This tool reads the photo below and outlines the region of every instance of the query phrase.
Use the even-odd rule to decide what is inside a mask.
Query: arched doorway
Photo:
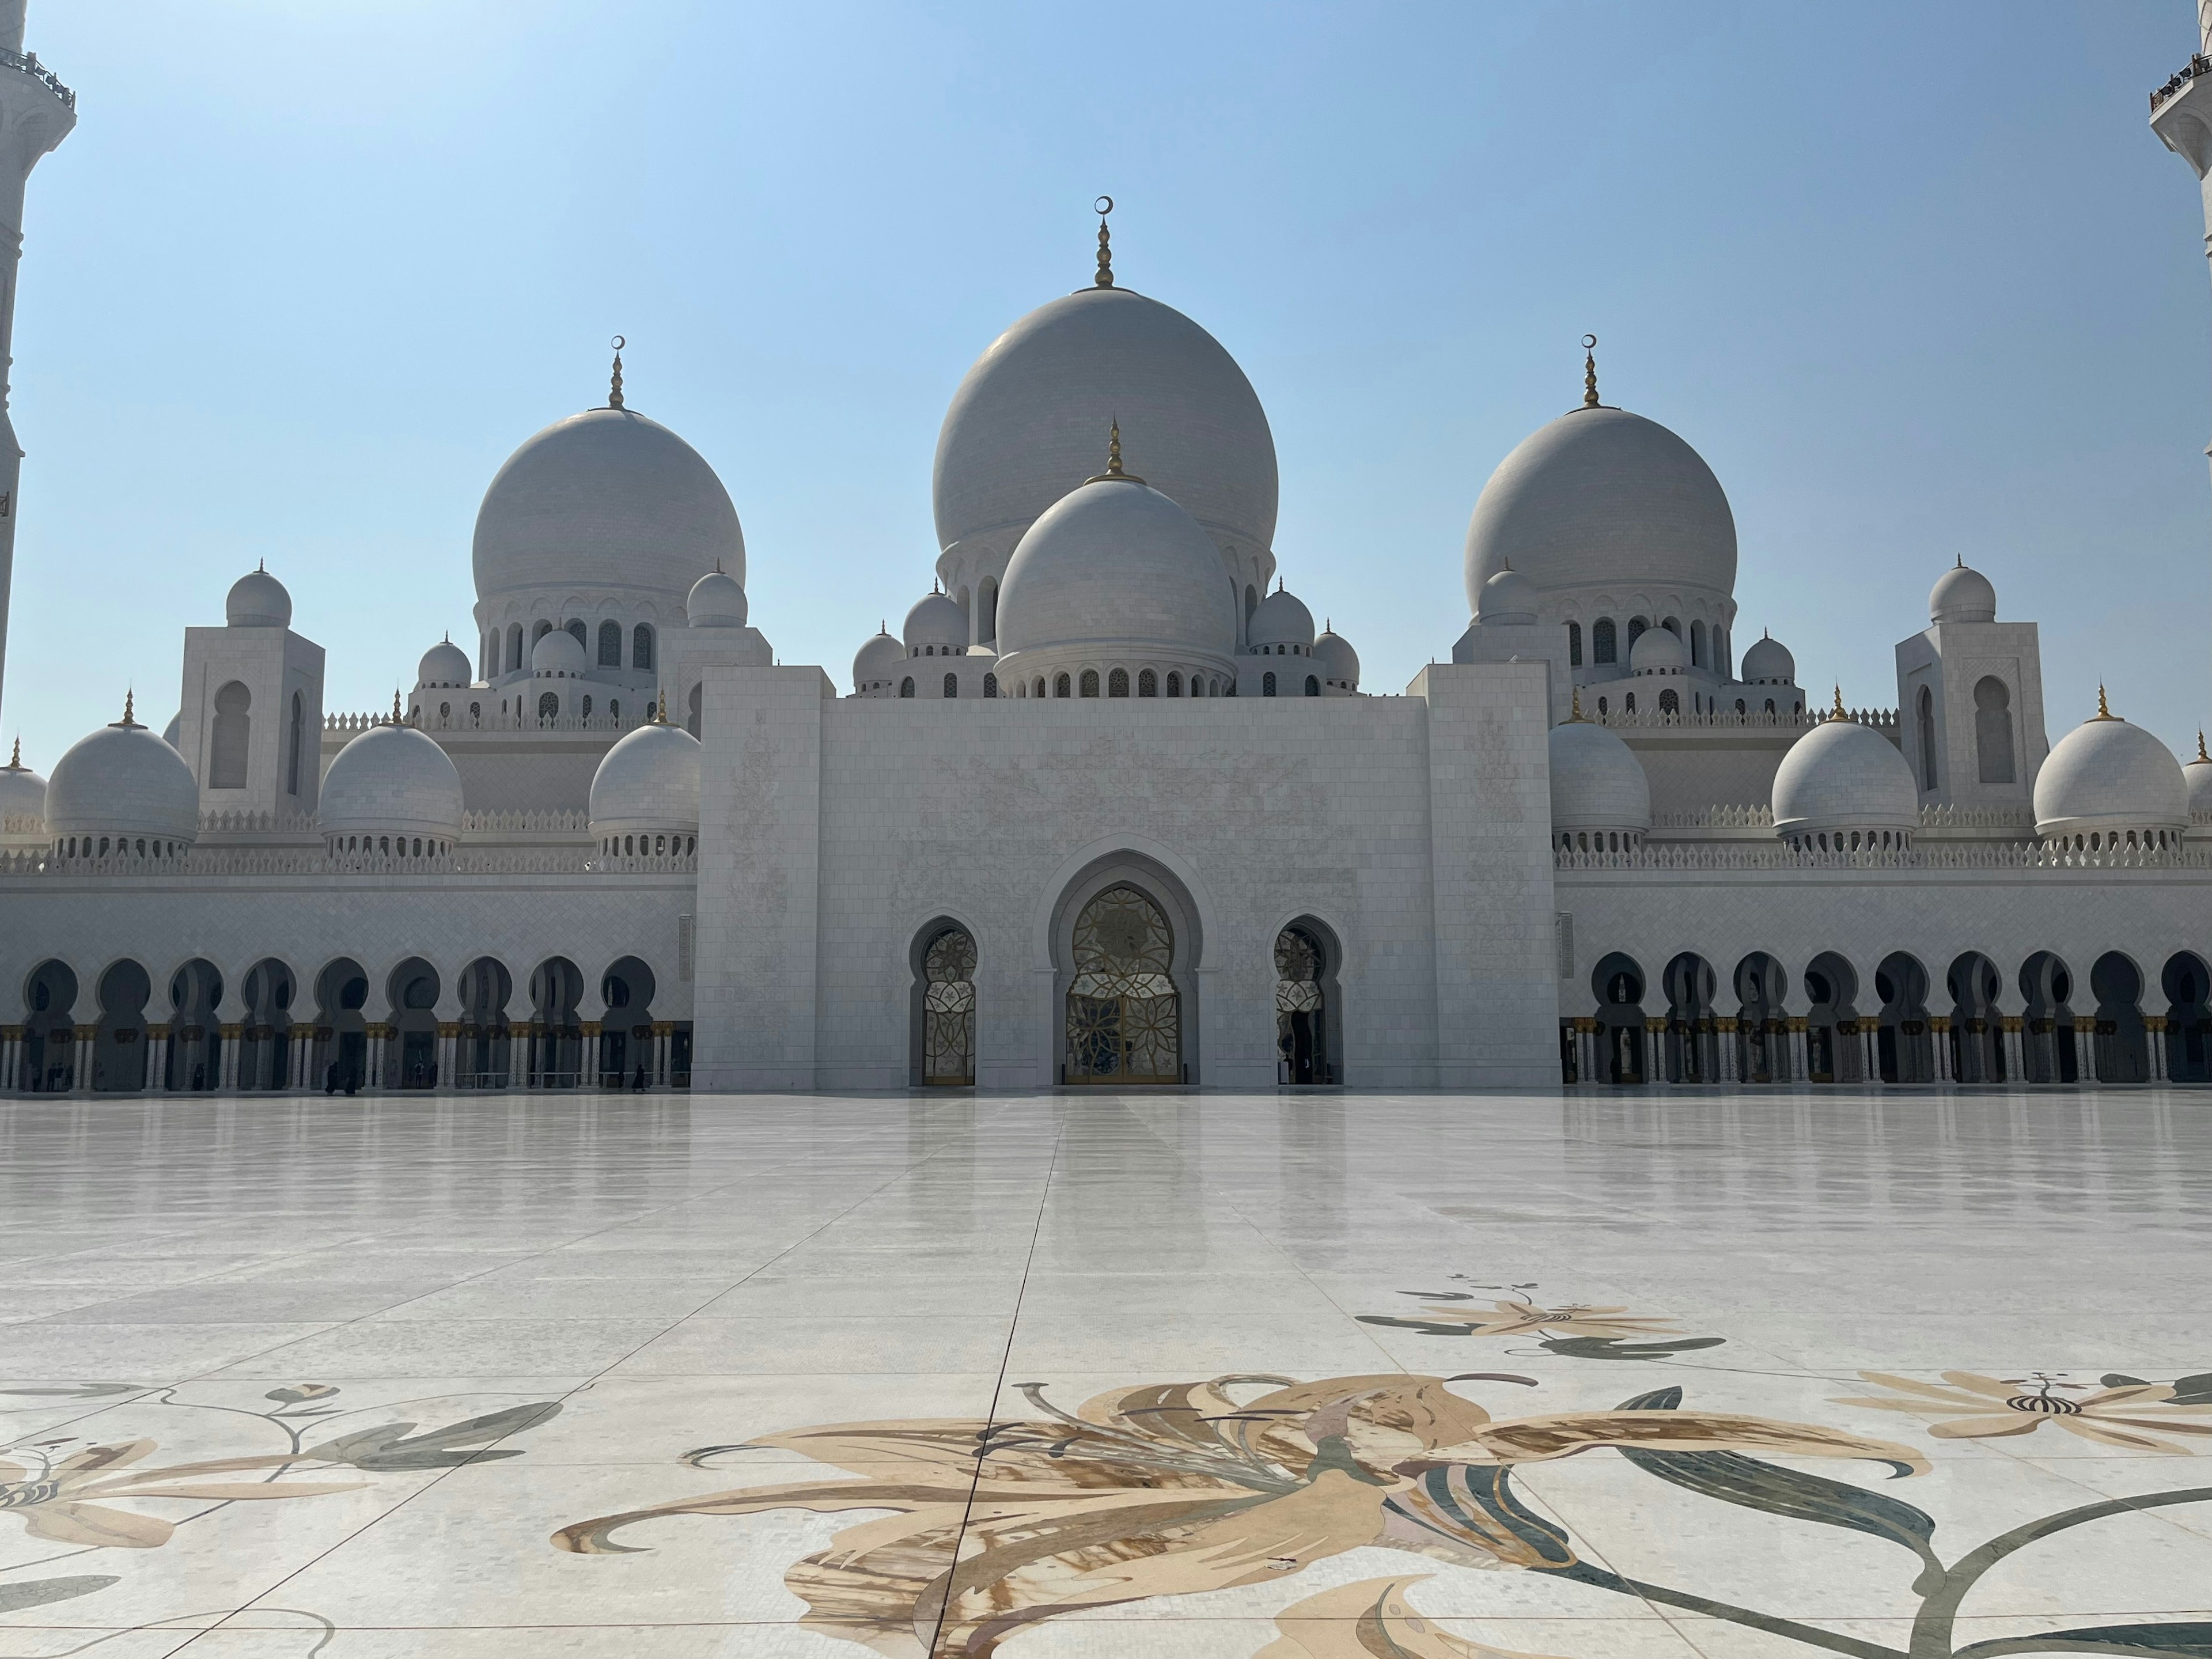
[[[603,976],[601,991],[605,1007],[599,1036],[599,1083],[602,1089],[645,1089],[657,1079],[651,1004],[658,985],[649,967],[635,956],[625,956],[611,965]]]
[[[342,957],[331,962],[318,975],[314,1063],[324,1091],[354,1093],[368,1081],[367,1021],[363,1012],[370,988],[365,970],[355,959]]]
[[[2035,1083],[2075,1084],[2079,1079],[2075,1017],[2069,1004],[2073,984],[2068,965],[2052,951],[2040,951],[2028,957],[2021,972],[2020,985],[2025,1005],[2022,1024],[2022,1059],[2026,1080]]]
[[[1064,1080],[1069,1084],[1155,1085],[1182,1082],[1181,999],[1172,977],[1175,939],[1165,914],[1146,894],[1127,884],[1115,884],[1093,896],[1076,915],[1073,939],[1073,974],[1066,1001]]]
[[[436,970],[424,959],[416,956],[404,960],[388,977],[387,993],[392,1015],[385,1086],[414,1091],[435,1089],[438,1081],[437,1025],[434,1012],[441,985]]]
[[[2212,971],[2197,954],[2185,951],[2170,957],[2162,972],[2162,987],[2170,1003],[2166,1013],[2167,1077],[2171,1081],[2191,1083],[2212,1082]]]
[[[1830,951],[1813,957],[1805,973],[1805,988],[1809,1005],[1806,1029],[1806,1066],[1808,1080],[1815,1083],[1845,1083],[1863,1081],[1864,1068],[1859,1023],[1855,1006],[1857,981],[1855,970],[1840,954]]]
[[[1740,1005],[1737,1021],[1741,1079],[1748,1083],[1779,1083],[1790,1081],[1789,1038],[1784,1006],[1787,993],[1787,977],[1778,962],[1766,952],[1755,952],[1741,960],[1733,981]]]
[[[171,1032],[165,1086],[174,1091],[211,1091],[222,1087],[222,1041],[216,1014],[224,990],[221,974],[210,961],[197,957],[178,969],[171,983]]]
[[[1278,1083],[1292,1086],[1340,1084],[1340,1021],[1334,985],[1336,955],[1332,937],[1317,923],[1304,917],[1283,929],[1275,941]]]
[[[250,969],[242,985],[246,1017],[241,1033],[237,1080],[240,1090],[284,1090],[292,1086],[292,1023],[289,1012],[297,989],[291,969],[280,961],[267,957]]]
[[[922,1086],[962,1087],[974,1085],[975,1074],[976,991],[974,979],[978,960],[977,946],[969,930],[952,921],[940,921],[923,929],[918,939],[914,1009],[915,1054],[914,1075]]]
[[[2103,1083],[2142,1084],[2148,1079],[2148,1032],[2139,1006],[2143,976],[2130,958],[2115,951],[2100,957],[2091,969],[2091,989],[2097,1000],[2094,1047],[2097,1080]]]
[[[457,986],[462,1012],[454,1083],[459,1087],[481,1089],[506,1088],[510,1080],[511,1034],[506,1010],[513,992],[512,975],[499,960],[488,957],[477,958],[464,969]]]
[[[532,1030],[531,1085],[541,1087],[573,1087],[578,1085],[582,1061],[582,1031],[577,1012],[584,988],[580,972],[566,957],[549,958],[532,972],[530,983]]]
[[[1925,1001],[1929,981],[1926,968],[1911,954],[1900,951],[1885,957],[1876,969],[1875,993],[1882,1000],[1877,1036],[1878,1067],[1882,1082],[1893,1084],[1923,1084],[1935,1079],[1934,1046]]]
[[[1996,1003],[2002,988],[2001,975],[1987,957],[1971,951],[1958,957],[1947,973],[1947,988],[1953,999],[1950,1041],[1954,1081],[1963,1084],[2000,1083],[2005,1080],[2002,1019]]]
[[[98,1092],[132,1092],[143,1090],[147,1079],[148,1050],[144,1011],[153,989],[149,972],[136,961],[126,959],[111,965],[98,981],[97,994],[100,1007],[93,1055],[92,1088]]]
[[[28,1012],[23,1033],[18,1084],[25,1092],[65,1092],[73,1087],[76,1043],[73,1010],[79,988],[76,975],[65,963],[51,959],[33,970],[26,986],[25,999]]]
[[[1593,970],[1591,983],[1598,1001],[1595,1018],[1598,1029],[1597,1080],[1616,1085],[1640,1085],[1645,1080],[1646,1018],[1641,1002],[1646,988],[1644,972],[1635,959],[1617,951],[1602,958]]]
[[[1700,1084],[1713,1081],[1719,1074],[1717,1043],[1711,1004],[1717,978],[1710,964],[1699,955],[1685,952],[1672,959],[1662,974],[1662,988],[1668,1003],[1665,1036],[1664,1075],[1670,1084]]]

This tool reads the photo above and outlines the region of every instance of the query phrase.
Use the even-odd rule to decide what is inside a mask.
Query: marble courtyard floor
[[[1983,1659],[2027,1652],[2212,1654],[2212,1092],[1869,1095],[1831,1091],[1693,1097],[524,1097],[0,1103],[0,1659],[594,1656],[1157,1659]]]

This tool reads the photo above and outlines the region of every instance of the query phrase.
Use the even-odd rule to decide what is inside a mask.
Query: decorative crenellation
[[[1616,684],[1632,692],[1645,689],[1646,684],[1626,678],[1593,683],[1580,689],[1589,694],[1582,699],[1583,718],[1613,728],[1808,728],[1836,718],[1832,710],[1780,709],[1771,713],[1749,708],[1741,713],[1732,708],[1672,712],[1642,708],[1632,712],[1610,707],[1611,696],[1606,696],[1607,708],[1597,707],[1596,693],[1608,693]],[[1845,718],[1873,728],[1895,741],[1899,729],[1898,711],[1893,709],[1845,710]]]
[[[540,716],[521,712],[502,715],[495,707],[483,708],[479,714],[469,715],[465,706],[447,720],[420,708],[408,714],[404,722],[431,734],[464,736],[477,732],[564,732],[620,733],[643,723],[649,703],[642,694],[631,694],[617,685],[611,690],[617,698],[635,696],[638,706],[618,715],[608,714]],[[323,720],[325,735],[354,734],[393,722],[389,711],[377,714],[328,713]],[[495,695],[480,687],[468,687],[483,702]]]
[[[196,846],[174,857],[159,860],[139,856],[59,857],[46,848],[0,856],[0,877],[153,877],[172,881],[243,876],[355,877],[359,876],[450,876],[472,878],[489,875],[690,874],[697,869],[696,854],[609,858],[593,847],[460,848],[442,855],[405,856],[367,853],[333,854],[321,848]]]
[[[464,835],[487,835],[526,833],[588,833],[587,812],[578,809],[527,809],[505,811],[465,811],[462,824]]]
[[[1652,825],[1653,829],[1729,829],[1772,828],[1773,819],[1771,807],[1764,805],[1716,805],[1693,811],[1655,813]]]
[[[1782,842],[1646,842],[1636,848],[1614,852],[1553,849],[1557,870],[1872,870],[2212,868],[2212,848],[2073,849],[2040,843],[1977,842],[1895,850],[1827,850],[1793,848]]]
[[[53,92],[65,107],[74,112],[77,99],[73,90],[63,83],[51,70],[40,63],[34,52],[21,52],[0,47],[0,66],[13,70],[28,76]]]
[[[297,834],[318,837],[320,832],[313,817],[310,814],[238,811],[217,811],[201,814],[201,834],[204,835],[240,835]]]

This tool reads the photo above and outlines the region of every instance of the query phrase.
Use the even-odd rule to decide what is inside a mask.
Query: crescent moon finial
[[[617,335],[611,337],[611,343],[614,354],[611,374],[611,386],[608,408],[620,410],[624,406],[621,353],[626,343],[625,336]]]
[[[1109,228],[1108,217],[1115,205],[1111,196],[1100,195],[1094,202],[1094,210],[1100,217],[1097,238],[1097,267],[1094,287],[1109,289],[1115,286],[1111,264]]]
[[[1583,337],[1586,353],[1583,408],[1601,408],[1594,356],[1594,349],[1598,337],[1593,333],[1586,333]]]

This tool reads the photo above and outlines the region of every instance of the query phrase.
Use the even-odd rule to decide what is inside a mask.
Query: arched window
[[[1033,696],[1041,700],[1047,696],[1047,685],[1043,678],[1040,676],[1034,680]]]
[[[1631,649],[1643,633],[1648,630],[1650,625],[1647,619],[1640,616],[1632,618],[1628,623],[1626,633],[1626,642]]]
[[[1141,698],[1157,698],[1158,695],[1158,681],[1156,671],[1146,667],[1139,672],[1137,685],[1137,695]]]
[[[650,671],[655,667],[655,648],[654,632],[650,625],[641,623],[634,628],[632,636],[632,668]]]
[[[1583,662],[1583,651],[1582,629],[1579,622],[1571,621],[1566,623],[1569,645],[1571,666],[1582,666]]]
[[[243,789],[246,785],[250,732],[251,695],[241,682],[231,681],[218,690],[214,699],[215,718],[210,750],[209,787]]]
[[[1081,672],[1079,685],[1080,696],[1085,698],[1096,698],[1099,696],[1100,687],[1099,677],[1096,670],[1087,669]]]
[[[702,704],[703,685],[694,685],[690,691],[688,702],[687,728],[694,738],[701,737],[702,722]]]
[[[1310,697],[1318,697],[1321,694],[1321,686],[1317,676],[1307,675],[1304,681],[1304,695]]]
[[[1133,887],[1116,884],[1085,903],[1075,922],[1073,942],[1073,970],[1066,998],[1065,1078],[1067,1083],[1175,1084],[1182,1081],[1180,1056],[1180,1000],[1171,974],[1174,939],[1164,914],[1152,900]]]
[[[563,625],[580,646],[588,647],[587,625],[580,619],[571,619]]]
[[[582,717],[587,718],[592,714],[593,701],[591,696],[586,695],[580,701],[580,713]]]
[[[1262,696],[1267,697],[1274,697],[1277,694],[1277,681],[1275,673],[1270,670],[1262,676]]]
[[[979,584],[977,589],[977,638],[981,643],[988,644],[996,641],[995,625],[998,586],[995,580],[986,577]]]
[[[1774,699],[1769,698],[1765,701],[1764,712],[1770,715],[1773,714],[1777,712]]]
[[[531,642],[532,646],[552,630],[552,624],[550,621],[540,619],[534,624],[531,636]]]
[[[598,635],[598,665],[619,668],[622,663],[622,628],[618,623],[608,619],[600,624]]]
[[[1178,698],[1182,696],[1182,679],[1179,672],[1171,671],[1166,677],[1166,687],[1165,695],[1170,698]]]
[[[943,696],[947,699],[957,699],[959,693],[957,673],[948,672],[943,676]]]
[[[1927,792],[1936,791],[1939,786],[1932,693],[1929,688],[1922,686],[1917,701],[1918,738],[1922,758],[1923,789]]]
[[[1592,628],[1593,658],[1595,663],[1601,665],[1612,664],[1617,661],[1617,639],[1615,624],[1613,619],[1607,617],[1596,620]]]
[[[987,672],[983,680],[982,694],[986,699],[996,699],[1000,695],[999,684],[994,673]]]
[[[1680,712],[1678,695],[1674,690],[1662,690],[1659,699],[1659,708],[1661,714],[1668,715],[1679,715]]]
[[[481,702],[472,702],[469,706],[469,713],[472,728],[481,726],[482,706]]]
[[[902,679],[898,695],[902,699],[913,699],[916,694],[916,685],[914,678],[909,675]]]
[[[1304,927],[1293,926],[1279,934],[1273,952],[1278,977],[1277,993],[1279,1083],[1294,1085],[1326,1085],[1335,1080],[1328,1051],[1324,987],[1325,956],[1317,937]]]
[[[507,668],[509,672],[519,671],[523,665],[523,632],[521,625],[518,623],[510,625],[507,630],[508,646]]]
[[[287,756],[287,793],[295,796],[300,793],[301,765],[304,738],[304,701],[302,694],[295,691],[291,700]]]
[[[1681,637],[1681,626],[1679,617],[1670,617],[1664,619],[1660,625],[1676,635],[1678,639]]]
[[[1636,695],[1632,691],[1626,694],[1624,700],[1624,713],[1632,715],[1636,711]]]
[[[1125,668],[1116,667],[1109,672],[1108,681],[1108,694],[1109,697],[1127,698],[1130,694],[1129,675]]]
[[[610,699],[608,706],[609,718],[618,720],[621,714],[621,707],[619,699]]]
[[[1609,713],[1608,700],[1601,696],[1598,700],[1598,709],[1600,720],[1603,721]]]
[[[1693,621],[1691,627],[1690,641],[1690,652],[1692,665],[1700,667],[1709,666],[1707,656],[1707,635],[1705,624],[1701,621]]]
[[[1066,699],[1071,696],[1071,683],[1069,675],[1063,672],[1055,677],[1054,685],[1054,695],[1055,698]]]
[[[538,711],[541,721],[550,720],[558,716],[560,705],[558,695],[549,690],[542,693],[539,699]]]
[[[975,1024],[976,1001],[974,975],[978,954],[973,939],[964,929],[951,927],[938,934],[924,951],[921,1015],[921,1082],[927,1086],[967,1086],[975,1082]]]
[[[2016,781],[2008,688],[1998,678],[1991,675],[1978,681],[1975,688],[1976,734],[1979,781],[1987,784],[2009,784]]]

